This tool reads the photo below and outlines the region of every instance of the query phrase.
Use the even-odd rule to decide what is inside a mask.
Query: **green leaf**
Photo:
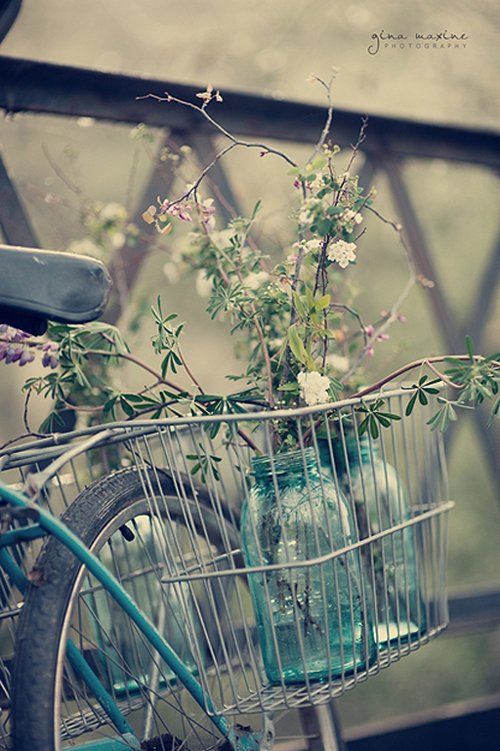
[[[418,395],[419,401],[421,405],[426,406],[428,403],[428,399],[423,389],[419,390]]]
[[[121,394],[119,398],[120,405],[122,409],[127,416],[131,416],[133,415],[135,410],[125,397]]]
[[[469,357],[472,363],[473,361],[474,363],[474,358],[473,345],[471,337],[468,334],[466,337],[466,345]]]
[[[326,308],[330,305],[330,295],[327,294],[317,300],[314,306],[316,311],[320,311],[325,309]]]
[[[408,416],[411,414],[415,405],[418,395],[418,391],[413,394],[408,403],[405,410],[405,415]]]
[[[310,313],[314,310],[315,304],[314,295],[311,289],[307,286],[306,286],[305,290],[306,302],[308,310],[309,314]]]
[[[298,314],[301,318],[305,320],[307,316],[306,310],[299,294],[294,289],[293,293],[293,297],[295,305],[296,310]]]
[[[333,222],[327,219],[320,219],[315,226],[316,231],[322,238],[332,233],[334,225]]]
[[[298,393],[299,392],[299,388],[298,383],[285,383],[278,387],[278,391],[282,391],[294,393]]]
[[[313,161],[310,166],[314,170],[319,170],[323,169],[326,165],[327,164],[327,160],[323,157],[319,157]]]
[[[259,199],[256,203],[251,216],[251,221],[253,222],[255,219],[260,209],[262,201]]]
[[[296,327],[293,324],[288,331],[288,339],[291,351],[299,363],[304,364],[307,359],[307,354],[303,343],[299,335]]]
[[[359,424],[358,429],[358,435],[361,437],[366,431],[368,427],[369,418],[367,417]]]
[[[495,402],[492,409],[487,423],[487,427],[491,427],[491,425],[495,417],[499,414],[500,406],[500,396]]]
[[[441,432],[445,432],[448,428],[450,421],[457,421],[458,416],[452,404],[448,401],[442,400],[444,403],[427,423],[430,427],[431,431],[439,430]]]

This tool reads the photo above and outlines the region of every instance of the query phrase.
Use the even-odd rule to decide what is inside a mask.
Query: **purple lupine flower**
[[[31,362],[35,359],[35,355],[32,351],[28,349],[24,349],[23,353],[19,359],[18,365],[21,367]]]
[[[12,362],[14,357],[15,351],[14,347],[10,345],[8,345],[7,350],[6,348],[4,359],[5,359],[5,363],[8,364]]]
[[[42,350],[44,354],[42,358],[42,363],[43,367],[49,367],[53,369],[57,368],[58,360],[56,354],[59,348],[59,344],[52,342],[48,342],[43,345]]]
[[[24,339],[29,337],[31,335],[26,332],[22,330],[18,329],[17,328],[14,332],[13,337],[12,337],[14,341],[21,341]]]
[[[43,354],[42,362],[42,366],[45,367],[49,367],[53,369],[57,368],[58,361],[56,357],[48,352],[47,352]]]
[[[51,351],[54,352],[58,351],[59,347],[58,343],[52,342],[47,342],[42,346],[42,350],[43,352],[47,352]]]
[[[12,362],[16,362],[19,361],[25,351],[23,347],[19,347],[14,349],[14,353],[12,357]]]

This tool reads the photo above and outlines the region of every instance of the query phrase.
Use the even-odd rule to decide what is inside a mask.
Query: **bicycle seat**
[[[111,286],[111,278],[105,266],[99,261],[88,257],[53,251],[5,245],[0,245],[0,323],[6,323],[38,336],[46,330],[48,320],[73,324],[86,323],[99,317],[106,307]]]

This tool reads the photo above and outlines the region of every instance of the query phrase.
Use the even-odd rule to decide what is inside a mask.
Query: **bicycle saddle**
[[[5,323],[37,335],[43,334],[47,326],[47,320],[75,324],[88,322],[97,318],[102,314],[106,306],[111,286],[111,278],[106,268],[100,261],[87,257],[59,252],[5,245],[0,245],[0,323]]]

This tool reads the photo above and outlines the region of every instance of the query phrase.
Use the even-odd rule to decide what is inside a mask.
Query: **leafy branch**
[[[380,431],[379,426],[387,428],[391,426],[391,421],[396,421],[401,420],[401,415],[381,410],[385,405],[385,400],[380,399],[369,404],[363,403],[355,410],[359,413],[366,415],[358,425],[358,435],[361,436],[369,430],[373,439],[377,439]]]
[[[122,412],[129,420],[149,413],[154,418],[171,415],[222,415],[254,408],[267,409],[322,405],[338,399],[341,391],[360,398],[358,430],[375,438],[401,416],[387,411],[382,388],[418,368],[419,374],[404,413],[409,416],[417,405],[427,406],[431,397],[436,397],[440,407],[429,422],[431,429],[444,430],[456,417],[459,408],[473,408],[487,399],[493,401],[492,417],[500,412],[500,356],[476,357],[470,339],[466,338],[467,355],[425,358],[408,364],[356,393],[361,363],[372,354],[376,343],[387,338],[389,326],[402,319],[401,308],[417,280],[414,264],[401,225],[383,216],[373,205],[374,190],[364,191],[351,169],[367,134],[367,120],[363,118],[357,140],[343,169],[336,164],[340,148],[328,141],[333,112],[332,86],[336,71],[329,82],[314,77],[327,91],[328,106],[324,127],[311,157],[302,168],[281,151],[265,144],[236,138],[208,112],[208,105],[223,99],[211,86],[197,95],[202,104],[183,101],[171,95],[141,97],[190,108],[229,141],[180,193],[180,198],[160,200],[144,212],[143,219],[165,236],[173,231],[173,222],[197,222],[189,236],[190,248],[171,251],[171,264],[180,273],[194,273],[211,320],[230,319],[236,354],[248,361],[243,373],[227,380],[245,380],[244,388],[228,396],[207,395],[183,353],[181,342],[185,330],[176,313],[163,312],[160,295],[151,310],[156,330],[150,341],[160,366],[153,366],[136,356],[116,329],[100,323],[82,327],[51,326],[55,350],[45,350],[44,358],[53,372],[26,381],[27,400],[33,391],[54,399],[56,413],[66,408],[88,412],[89,419],[109,419]],[[298,192],[292,216],[296,240],[279,260],[263,253],[251,235],[261,202],[257,203],[250,219],[235,216],[222,231],[217,228],[213,198],[201,198],[201,185],[218,161],[236,147],[259,149],[261,155],[274,154],[291,167],[288,172]],[[409,274],[403,289],[382,319],[366,325],[355,304],[354,293],[344,270],[357,263],[357,244],[366,231],[363,225],[366,210],[397,233]],[[129,362],[148,375],[148,382],[137,392],[122,388],[115,377],[119,364]],[[28,339],[14,343],[0,339],[0,359],[27,363],[35,346]],[[293,438],[288,425],[273,425],[276,448],[289,446]],[[438,381],[456,393],[456,400],[448,399],[438,390]],[[182,372],[189,380],[188,388],[176,382]],[[207,472],[211,463],[198,462],[198,471]],[[240,433],[248,445],[256,448],[250,436]],[[376,394],[375,401],[362,401],[369,394]]]

